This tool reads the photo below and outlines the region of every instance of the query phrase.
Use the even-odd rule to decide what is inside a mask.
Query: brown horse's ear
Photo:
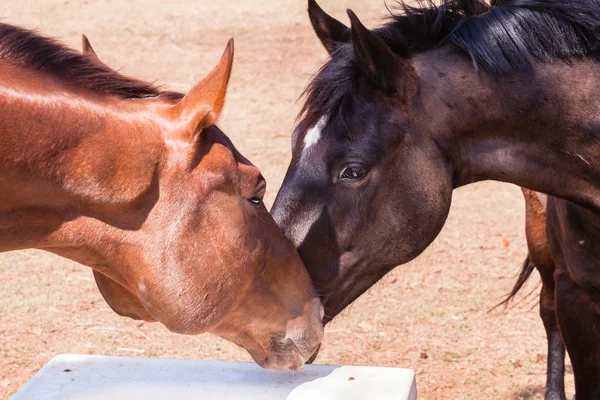
[[[91,45],[91,44],[85,34],[82,34],[82,52],[83,54],[92,55],[96,57],[97,58],[96,52],[94,50]]]
[[[203,79],[194,86],[189,92],[174,108],[175,117],[185,125],[185,140],[192,140],[196,136],[196,132],[200,132],[204,128],[216,123],[224,106],[226,91],[231,73],[234,54],[234,44],[233,39],[230,39],[224,52],[217,66]]]
[[[90,59],[94,60],[95,62],[108,68],[110,68],[100,60],[92,46],[86,35],[82,34],[82,53]]]
[[[412,65],[405,59],[394,53],[386,43],[363,25],[355,14],[351,10],[347,10],[349,16],[351,20],[351,36],[356,60],[364,74],[372,85],[390,95],[404,95],[403,91],[409,83],[407,80],[414,76],[415,71]]]
[[[315,0],[308,0],[308,12],[311,23],[316,34],[329,54],[333,53],[340,44],[350,41],[350,29],[342,23],[329,15],[319,6]]]

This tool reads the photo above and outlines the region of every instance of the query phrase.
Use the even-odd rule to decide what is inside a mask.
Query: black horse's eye
[[[367,173],[367,169],[360,165],[355,164],[346,165],[340,172],[339,179],[343,181],[358,181],[362,179]]]

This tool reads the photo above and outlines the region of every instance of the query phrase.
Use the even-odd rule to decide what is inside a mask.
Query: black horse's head
[[[449,210],[452,188],[452,173],[440,149],[431,138],[420,134],[411,121],[420,86],[419,77],[409,59],[401,56],[401,50],[392,50],[379,36],[365,28],[353,13],[349,10],[352,26],[348,28],[322,11],[314,1],[309,1],[309,12],[314,29],[331,56],[308,87],[302,117],[292,137],[293,156],[283,184],[272,210],[274,217],[298,249],[324,302],[326,323],[395,266],[412,260],[429,245],[441,230]]]

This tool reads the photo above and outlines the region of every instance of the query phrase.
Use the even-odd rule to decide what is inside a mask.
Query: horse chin
[[[305,363],[306,358],[301,353],[291,339],[287,339],[285,343],[277,344],[273,343],[270,347],[268,354],[262,350],[258,351],[251,349],[246,349],[256,363],[263,368],[268,369],[273,369],[282,370],[286,369],[295,370],[300,370]]]
[[[257,357],[255,356],[252,351],[248,351],[251,356],[256,363],[261,367],[267,369],[271,369],[282,370],[286,369],[295,370],[299,370],[303,367],[304,363],[304,358],[298,353],[294,353],[284,356],[277,354],[263,355],[265,356]]]

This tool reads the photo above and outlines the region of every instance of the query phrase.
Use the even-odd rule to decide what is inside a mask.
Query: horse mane
[[[464,52],[472,60],[475,70],[481,70],[496,76],[505,74],[514,69],[524,69],[531,66],[535,61],[565,60],[590,53],[600,47],[600,0],[494,0],[489,4],[481,0],[419,0],[408,2],[400,0],[383,26],[373,30],[393,51],[403,57],[430,50],[444,43],[452,43]],[[315,122],[321,114],[340,106],[343,98],[357,88],[360,71],[355,61],[351,43],[341,44],[331,55],[330,59],[316,74],[303,93],[305,102],[299,117],[314,117],[309,119]]]
[[[0,23],[0,62],[18,66],[22,68],[47,74],[70,85],[101,93],[105,95],[131,99],[139,98],[158,97],[172,99],[181,99],[184,95],[175,92],[163,91],[158,87],[150,83],[127,77],[83,54],[71,49],[54,39],[43,36],[34,31],[7,24]]]
[[[533,61],[547,61],[584,55],[600,47],[600,0],[495,0],[489,5],[481,0],[444,0],[439,5],[433,0],[418,0],[418,6],[411,6],[403,0],[398,5],[400,12],[392,12],[392,20],[377,31],[393,50],[400,40],[409,51],[420,52],[428,50],[446,41],[453,43],[471,58],[476,69],[481,68],[493,75],[505,74],[512,69],[522,69],[532,65]]]

